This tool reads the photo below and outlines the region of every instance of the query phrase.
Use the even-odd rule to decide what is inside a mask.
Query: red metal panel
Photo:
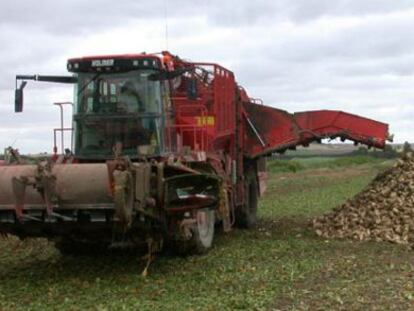
[[[320,110],[318,111],[300,112],[294,114],[295,119],[301,130],[301,144],[306,144],[313,140],[327,137],[334,138],[339,137],[379,148],[383,148],[388,137],[388,126],[387,124],[341,111]]]
[[[172,97],[172,101],[175,112],[175,123],[167,126],[167,141],[169,146],[170,142],[174,140],[170,135],[179,135],[183,145],[190,147],[192,150],[203,151],[213,151],[218,146],[228,146],[235,131],[235,93],[236,84],[234,78],[234,74],[230,71],[219,65],[211,63],[194,63],[181,61],[176,63],[176,67],[180,66],[192,69],[185,75],[181,76],[179,85],[173,90]],[[197,98],[189,98],[187,95],[189,83],[195,79],[197,84]]]
[[[244,141],[246,155],[250,157],[255,157],[261,154],[266,154],[293,146],[297,145],[300,141],[299,130],[292,115],[285,111],[270,107],[251,103],[244,103],[245,115],[245,121],[244,123],[246,128],[245,143]]]
[[[205,151],[207,148],[211,139],[211,137],[214,133],[211,132],[211,127],[207,122],[209,117],[207,114],[206,107],[201,104],[184,104],[186,105],[176,106],[176,118],[177,124],[171,126],[176,128],[176,133],[182,137],[182,146],[188,146],[197,151]]]
[[[144,58],[147,59],[151,58],[158,62],[159,58],[159,57],[155,55],[149,54],[109,54],[107,55],[95,55],[91,56],[81,57],[72,58],[68,59],[68,62],[73,62],[89,60],[100,59],[140,59]]]
[[[250,103],[244,103],[245,115],[245,121],[246,133],[244,141],[246,155],[249,157],[255,157],[262,154],[267,154],[278,151],[283,151],[290,147],[301,145],[306,145],[313,141],[319,140],[323,138],[334,138],[338,137],[360,143],[379,148],[384,148],[386,140],[388,139],[388,125],[384,123],[340,111],[323,110],[317,111],[301,112],[291,115],[285,111],[261,105]]]

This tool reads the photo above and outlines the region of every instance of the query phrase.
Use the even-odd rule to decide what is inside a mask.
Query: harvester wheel
[[[195,219],[195,223],[191,227],[191,236],[188,240],[179,242],[178,249],[179,254],[184,255],[203,254],[209,251],[210,247],[211,248],[214,236],[215,224],[215,211],[211,209],[201,209],[196,212]]]
[[[237,210],[236,219],[236,224],[241,228],[252,228],[256,225],[257,221],[257,215],[258,193],[258,187],[255,170],[250,168],[247,173],[245,184],[245,203],[242,207]]]

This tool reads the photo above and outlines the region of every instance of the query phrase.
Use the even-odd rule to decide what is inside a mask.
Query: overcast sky
[[[155,0],[149,1],[127,0],[59,0],[1,0],[0,20],[0,148],[13,144],[23,152],[52,151],[52,128],[59,126],[59,111],[52,103],[72,100],[71,86],[29,82],[25,90],[25,111],[21,114],[13,113],[14,79],[15,74],[66,74],[66,58],[88,55],[143,52],[157,52],[167,49],[185,59],[220,63],[234,72],[239,83],[246,88],[251,97],[262,98],[266,104],[293,112],[320,109],[339,109],[389,123],[397,142],[413,141],[414,123],[414,0],[240,0],[236,1],[196,0]]]

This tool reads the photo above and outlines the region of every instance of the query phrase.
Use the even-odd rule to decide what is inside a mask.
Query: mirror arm
[[[16,80],[31,80],[43,82],[65,83],[71,83],[69,84],[75,83],[78,81],[77,77],[71,76],[58,76],[38,75],[16,75]]]
[[[54,76],[34,75],[16,75],[16,79],[15,100],[15,112],[23,112],[23,89],[27,84],[27,80],[31,80],[44,82],[65,83],[75,83],[78,81],[77,77],[71,76]],[[18,80],[22,80],[20,85],[18,88]]]

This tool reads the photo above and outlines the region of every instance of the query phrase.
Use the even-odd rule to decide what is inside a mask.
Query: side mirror
[[[20,86],[19,88],[16,88],[15,93],[15,112],[22,112],[23,110],[23,90],[27,83],[26,81],[23,81]]]

